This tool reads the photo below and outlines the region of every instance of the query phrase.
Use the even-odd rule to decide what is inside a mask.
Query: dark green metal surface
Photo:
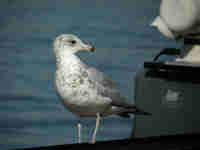
[[[136,105],[145,111],[152,113],[152,116],[135,116],[135,127],[133,131],[133,137],[146,137],[153,136],[168,135],[190,133],[200,133],[200,76],[192,75],[192,72],[186,74],[179,72],[180,73],[172,72],[161,72],[150,69],[147,69],[137,73],[136,77],[135,92],[135,101]]]

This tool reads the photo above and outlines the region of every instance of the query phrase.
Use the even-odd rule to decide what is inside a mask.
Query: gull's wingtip
[[[152,116],[152,113],[139,110],[140,111],[136,111],[135,114],[137,115],[141,115]]]

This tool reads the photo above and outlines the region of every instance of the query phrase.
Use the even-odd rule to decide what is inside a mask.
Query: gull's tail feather
[[[131,109],[124,112],[129,114],[130,113],[137,115],[153,115],[149,112],[147,112],[137,108],[133,109]]]
[[[130,114],[139,115],[149,115],[147,116],[153,115],[151,113],[147,112],[144,111],[137,108],[135,109],[136,108],[132,109],[128,109],[124,111],[119,113],[118,115],[122,117],[129,118],[130,116]]]
[[[144,111],[136,107],[136,105],[132,104],[123,103],[117,102],[113,102],[112,105],[117,107],[122,108],[123,111],[118,114],[119,116],[124,117],[130,117],[129,113],[130,114],[141,115],[152,115],[151,113]]]

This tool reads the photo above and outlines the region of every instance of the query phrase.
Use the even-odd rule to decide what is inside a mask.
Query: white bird
[[[188,34],[192,34],[199,33],[200,31],[200,1],[198,0],[162,0],[160,7],[160,15],[153,21],[151,25],[156,27],[166,38],[171,39],[178,39],[181,37],[187,36]]]
[[[95,48],[88,44],[83,43],[79,38],[74,35],[68,34],[62,34],[55,39],[54,44],[54,51],[56,58],[56,65],[55,84],[57,93],[68,110],[75,114],[79,118],[77,126],[78,128],[78,142],[81,143],[81,130],[80,117],[96,117],[96,126],[92,138],[91,143],[96,143],[96,134],[99,127],[100,117],[115,114],[124,117],[129,117],[129,113],[132,113],[146,115],[150,114],[137,109],[135,105],[126,103],[124,97],[120,96],[119,90],[115,88],[114,82],[109,78],[105,77],[103,73],[98,71],[94,68],[90,68],[85,64],[81,61],[79,57],[75,55],[78,51],[85,50],[92,52],[94,52]]]
[[[151,25],[155,27],[161,32],[163,36],[169,39],[176,40],[180,40],[184,38],[189,36],[196,39],[196,38],[200,39],[200,1],[198,0],[162,0],[160,7],[160,15],[153,21]],[[200,62],[200,48],[199,44],[188,44],[184,46],[182,53],[183,51],[181,58],[176,59],[176,61],[196,62]]]

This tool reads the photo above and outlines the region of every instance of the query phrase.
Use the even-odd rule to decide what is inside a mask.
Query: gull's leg
[[[80,119],[78,119],[77,127],[78,129],[78,143],[81,143],[81,126]]]
[[[99,127],[100,121],[100,113],[95,114],[97,115],[96,118],[96,125],[95,129],[93,133],[92,139],[90,143],[93,144],[96,142],[96,135]]]

